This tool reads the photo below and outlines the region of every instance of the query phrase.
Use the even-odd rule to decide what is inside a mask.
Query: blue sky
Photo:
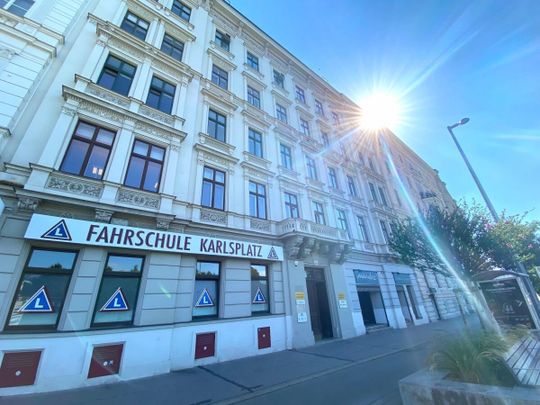
[[[374,90],[387,91],[399,96],[405,109],[404,122],[395,132],[433,167],[438,169],[454,198],[482,200],[449,135],[445,127],[469,116],[471,120],[466,126],[456,128],[455,132],[497,209],[517,213],[533,210],[527,218],[540,219],[540,0],[487,1],[433,0],[379,0],[231,0],[231,4],[336,88],[358,102]]]

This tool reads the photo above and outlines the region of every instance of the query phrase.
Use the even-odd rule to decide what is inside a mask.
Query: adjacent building
[[[466,308],[453,280],[430,272],[420,273],[397,262],[387,246],[393,220],[436,205],[449,208],[454,204],[438,174],[389,131],[367,136],[357,127],[361,109],[333,88],[230,5],[220,0],[0,0],[0,197],[4,207],[0,219],[0,395],[47,391],[147,376],[193,366],[309,345],[320,339],[354,337],[382,327],[403,328],[457,315]]]

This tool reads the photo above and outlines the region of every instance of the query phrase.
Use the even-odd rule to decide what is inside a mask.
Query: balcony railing
[[[278,223],[277,231],[280,236],[290,235],[294,233],[301,233],[324,239],[340,240],[345,241],[349,241],[347,231],[335,228],[305,220],[297,218],[289,218]]]

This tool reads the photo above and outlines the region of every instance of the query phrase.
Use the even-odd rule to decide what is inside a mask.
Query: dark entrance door
[[[306,268],[307,275],[306,280],[311,322],[312,330],[316,341],[317,340],[333,337],[332,325],[326,285],[323,270],[321,269]]]
[[[364,325],[372,325],[376,324],[376,321],[373,306],[371,299],[370,292],[368,291],[358,291],[358,295],[362,314],[364,322]]]

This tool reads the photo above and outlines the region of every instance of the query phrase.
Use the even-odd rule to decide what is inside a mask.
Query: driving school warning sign
[[[283,261],[283,247],[250,242],[156,230],[102,223],[37,214],[33,214],[25,234],[26,239],[50,241],[64,243],[146,250],[182,253],[249,258],[262,260]]]

